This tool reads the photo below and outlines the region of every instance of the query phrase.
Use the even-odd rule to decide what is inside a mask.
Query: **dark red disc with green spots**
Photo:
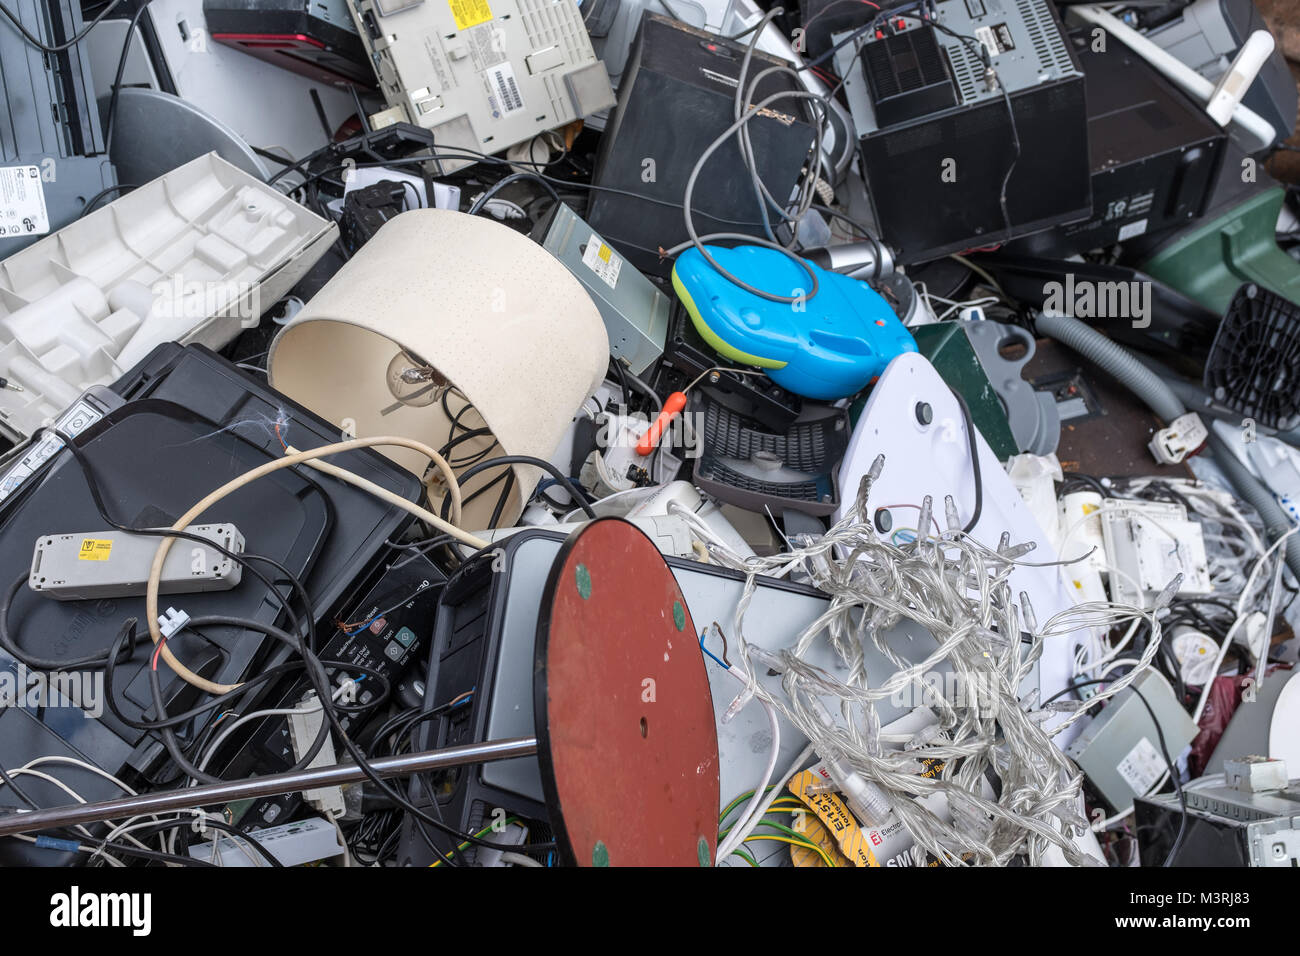
[[[654,544],[636,526],[617,518],[603,518],[585,525],[566,540],[550,573],[539,618],[535,666],[534,705],[543,784],[561,856],[567,863],[583,866],[657,865],[710,866],[715,855],[719,793],[719,764],[714,709],[696,631],[678,584]]]

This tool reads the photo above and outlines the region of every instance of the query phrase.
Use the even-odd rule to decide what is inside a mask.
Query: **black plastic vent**
[[[696,485],[721,500],[754,510],[787,508],[814,515],[831,514],[839,504],[836,471],[846,449],[850,431],[846,410],[805,404],[803,416],[786,431],[778,434],[764,429],[755,420],[735,413],[701,393],[694,393],[688,408],[701,430],[699,455],[693,472]]]
[[[1265,427],[1287,430],[1300,425],[1300,305],[1253,284],[1247,284],[1238,289],[1231,302],[1206,359],[1204,385],[1216,400]]]
[[[933,26],[925,25],[868,42],[862,47],[861,58],[878,124],[882,128],[938,112],[956,105],[958,94],[946,55],[938,41]]]

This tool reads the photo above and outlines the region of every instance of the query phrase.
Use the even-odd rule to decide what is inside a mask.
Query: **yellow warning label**
[[[819,846],[837,867],[848,867],[852,865],[840,851],[834,839],[820,819],[807,812],[796,812],[793,817],[791,828],[805,838]],[[826,863],[822,856],[812,849],[804,846],[791,845],[790,850],[792,864],[797,867],[825,867]]]
[[[610,260],[612,253],[612,248],[602,243],[598,252],[598,256],[603,262],[608,263]]]
[[[112,547],[112,540],[86,538],[82,541],[78,555],[78,560],[93,561],[105,561],[110,558]]]
[[[848,808],[838,796],[830,792],[810,793],[809,788],[819,778],[809,769],[794,776],[787,785],[793,794],[813,809],[837,843],[842,852],[855,867],[878,867],[879,863],[867,845],[863,834]]]
[[[487,0],[447,0],[458,30],[465,30],[493,19],[493,15],[489,6]]]

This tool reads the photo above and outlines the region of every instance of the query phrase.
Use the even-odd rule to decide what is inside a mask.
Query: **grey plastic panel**
[[[152,564],[162,538],[116,531],[100,530],[82,533],[61,533],[46,535],[36,541],[28,584],[31,590],[57,600],[91,600],[144,595]],[[239,584],[243,569],[235,560],[213,549],[183,539],[175,542],[164,561],[159,591],[164,594],[230,590]],[[187,530],[235,553],[243,553],[244,537],[231,523],[190,526]]]

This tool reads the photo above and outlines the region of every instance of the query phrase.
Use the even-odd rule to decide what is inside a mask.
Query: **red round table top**
[[[561,857],[570,865],[710,866],[716,854],[719,802],[719,760],[714,712],[704,661],[687,605],[674,576],[652,541],[634,525],[616,517],[591,521],[568,538],[556,559],[543,597],[536,644],[534,701],[542,780]]]

